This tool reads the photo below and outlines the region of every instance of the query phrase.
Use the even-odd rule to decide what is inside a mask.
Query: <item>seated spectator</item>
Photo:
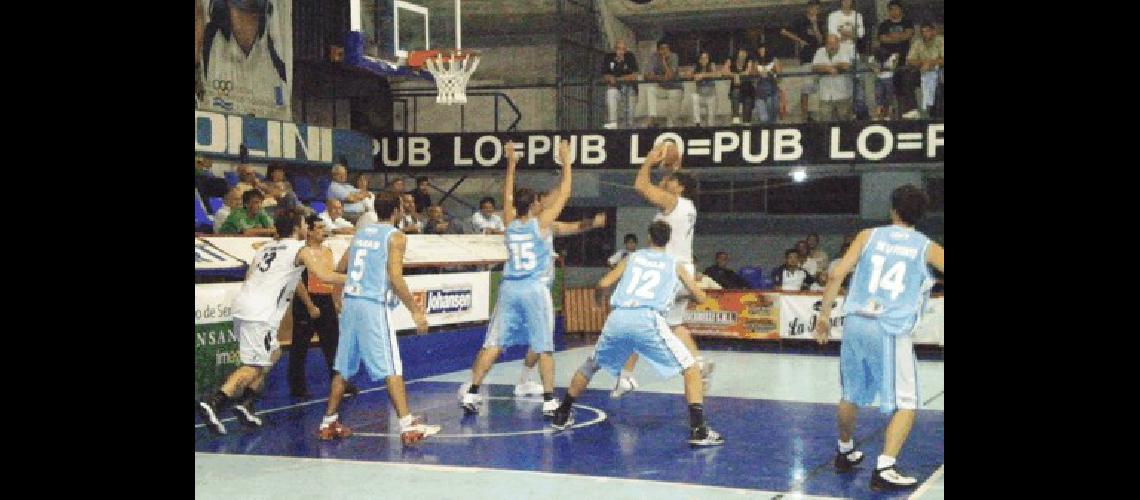
[[[665,108],[666,127],[674,127],[676,108],[679,108],[683,96],[683,92],[677,71],[679,58],[676,54],[671,52],[668,43],[661,42],[651,64],[650,72],[645,74],[645,79],[656,84],[646,85],[649,126],[656,126],[657,122],[661,115],[658,110],[660,106],[659,99],[666,99]]]
[[[415,203],[415,212],[421,215],[425,214],[425,212],[433,203],[430,194],[430,183],[428,177],[421,176],[416,179],[417,185],[416,189],[409,193],[413,195]]]
[[[825,75],[819,78],[818,90],[820,102],[819,116],[821,121],[846,121],[852,119],[852,107],[853,89],[852,78],[847,72],[851,69],[854,59],[854,53],[841,48],[838,35],[828,34],[826,40],[826,44],[817,51],[813,61],[813,71]]]
[[[269,180],[264,183],[270,192],[267,196],[273,196],[277,201],[279,206],[287,210],[303,206],[293,189],[291,183],[286,179],[284,167],[277,165],[269,167]],[[309,207],[305,207],[307,213]]]
[[[776,286],[783,291],[801,291],[809,289],[810,285],[816,281],[813,277],[800,267],[799,254],[796,249],[788,249],[785,253],[785,263],[772,271],[772,279]]]
[[[701,126],[701,109],[703,105],[707,110],[707,117],[704,123],[709,126],[715,126],[716,98],[716,81],[711,79],[723,76],[717,67],[712,63],[710,55],[707,51],[702,51],[695,67],[692,71],[691,76],[696,81],[696,93],[693,97],[693,121],[695,126]]]
[[[246,189],[242,195],[243,206],[232,210],[218,231],[222,234],[239,234],[247,236],[276,236],[276,230],[272,220],[262,208],[262,203],[265,198],[258,189]]]
[[[813,276],[815,276],[818,270],[815,261],[810,259],[810,252],[808,244],[806,240],[798,240],[793,248],[797,251],[799,266]]]
[[[223,200],[223,204],[214,215],[214,233],[221,233],[221,227],[228,218],[232,211],[242,206],[243,198],[241,190],[236,187],[234,187],[227,191]]]
[[[344,213],[343,204],[338,200],[334,198],[329,198],[326,203],[326,211],[319,214],[319,218],[324,224],[326,231],[331,231],[332,234],[343,234],[350,235],[355,234],[355,225],[342,217]]]
[[[822,271],[817,274],[815,282],[812,283],[808,289],[810,291],[817,292],[821,292],[825,290],[828,277],[827,272]]]
[[[401,207],[404,214],[397,224],[397,228],[406,234],[418,234],[423,233],[424,223],[421,217],[416,213],[414,196],[408,192],[401,195]]]
[[[806,241],[807,251],[807,255],[804,266],[810,272],[818,278],[820,273],[825,273],[828,268],[829,261],[828,256],[819,246],[819,235],[816,233],[810,233]]]
[[[386,189],[393,192],[397,194],[403,194],[406,187],[405,182],[403,178],[396,178],[389,181],[386,187]]]
[[[749,76],[753,70],[753,62],[747,50],[742,48],[737,51],[736,57],[724,63],[724,74],[732,76],[730,92],[730,101],[732,109],[732,124],[742,124],[741,116],[743,113],[743,122],[750,123],[755,100],[755,87],[750,80],[742,79]]]
[[[365,211],[363,200],[368,197],[369,193],[361,191],[347,183],[348,179],[347,169],[343,164],[337,163],[332,169],[330,174],[331,180],[327,192],[326,198],[339,200],[342,204],[344,211],[344,217],[351,222],[357,220]]]
[[[429,215],[424,223],[424,234],[465,234],[462,225],[459,221],[447,214],[441,206],[437,205],[433,205],[428,208],[427,214]]]
[[[775,123],[779,115],[779,90],[777,80],[777,75],[781,70],[779,60],[768,52],[765,44],[761,42],[756,48],[753,55],[753,74],[759,77],[752,82],[755,86],[755,104],[756,110],[752,115],[761,123]]]
[[[627,51],[626,42],[620,39],[614,45],[615,51],[606,54],[603,61],[603,79],[607,86],[606,93],[607,115],[609,120],[602,126],[607,129],[616,129],[619,125],[623,128],[633,128],[633,121],[634,109],[637,102],[637,77],[638,67],[635,55]]]
[[[480,210],[472,214],[472,227],[474,232],[484,234],[504,234],[505,227],[500,216],[494,213],[495,209],[495,201],[493,197],[484,197],[479,204]]]
[[[705,269],[703,274],[708,276],[719,284],[723,289],[746,289],[750,288],[747,283],[734,271],[727,267],[729,260],[729,253],[722,251],[718,251],[715,256],[715,264]]]
[[[916,119],[929,112],[935,101],[936,91],[944,64],[944,40],[942,36],[936,36],[936,29],[932,22],[926,21],[921,24],[921,37],[912,43],[906,61],[906,66],[896,74],[895,90],[898,94],[900,109],[909,110],[901,116],[906,119]],[[921,108],[916,101],[915,90],[917,86],[921,86],[923,97]]]
[[[257,178],[256,174],[251,166],[247,164],[242,163],[237,166],[236,170],[239,177],[239,181],[235,186],[242,190],[243,195],[247,191],[257,189],[263,196],[262,208],[266,209],[267,213],[274,211],[278,200],[269,193],[277,191]]]
[[[616,267],[620,261],[630,254],[637,250],[638,242],[637,236],[633,233],[629,233],[624,236],[624,250],[616,252],[610,257],[608,258],[607,262],[611,268]]]

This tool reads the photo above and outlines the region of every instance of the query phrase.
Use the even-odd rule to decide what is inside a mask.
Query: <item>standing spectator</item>
[[[819,116],[822,121],[846,121],[852,119],[852,78],[845,73],[851,69],[854,57],[852,53],[841,48],[838,35],[828,34],[826,44],[818,50],[813,61],[813,70],[824,75],[819,80],[819,87],[820,105]]]
[[[820,280],[820,275],[825,274],[828,267],[829,261],[827,253],[822,250],[819,245],[819,235],[815,233],[811,233],[807,238],[806,243],[808,251],[808,260],[812,262],[815,272],[812,273]],[[809,267],[805,264],[805,268]]]
[[[489,196],[481,199],[479,205],[479,211],[472,214],[472,226],[475,233],[488,234],[504,234],[505,227],[500,216],[494,213],[495,209],[495,202],[494,198]]]
[[[415,212],[422,215],[433,203],[429,192],[430,186],[429,180],[427,176],[416,177],[417,187],[415,191],[409,193],[413,195],[415,203]]]
[[[338,200],[334,198],[329,198],[326,203],[326,211],[319,214],[320,220],[324,223],[326,231],[332,234],[338,234],[351,235],[355,234],[355,225],[342,217],[344,213],[343,204]]]
[[[797,72],[806,73],[813,72],[813,61],[818,49],[824,45],[827,26],[820,17],[820,0],[808,0],[806,16],[797,20],[793,25],[791,30],[785,29],[780,30],[782,35],[795,41],[798,49],[800,65],[790,69]],[[800,89],[800,105],[802,115],[806,121],[812,121],[809,105],[809,95],[817,93],[817,76],[801,76],[802,82]]]
[[[263,199],[261,207],[267,211],[267,215],[274,210],[277,204],[277,199],[271,194],[277,192],[268,183],[264,183],[259,179],[251,166],[244,163],[239,163],[236,169],[240,181],[235,186],[240,189],[243,194],[250,190],[258,190],[262,195]]]
[[[619,39],[614,46],[614,52],[607,53],[604,58],[602,71],[603,79],[607,86],[606,97],[608,121],[604,125],[605,129],[616,129],[619,125],[623,128],[632,128],[634,110],[637,100],[637,73],[639,69],[634,54],[628,52],[625,40]]]
[[[777,81],[777,73],[781,70],[778,59],[774,56],[769,54],[765,44],[762,42],[757,45],[753,55],[753,73],[758,76],[754,82],[756,88],[755,95],[755,101],[756,111],[752,114],[762,123],[776,123],[779,111],[779,93]]]
[[[900,109],[909,109],[902,118],[913,119],[919,118],[920,114],[915,97],[915,87],[921,84],[923,99],[921,109],[922,113],[927,113],[935,100],[935,93],[944,63],[944,40],[942,36],[937,36],[934,24],[930,21],[922,22],[920,39],[912,42],[907,58],[907,66],[896,75],[896,92],[898,92]]]
[[[248,189],[242,195],[243,206],[234,210],[230,213],[221,227],[219,232],[223,234],[239,234],[247,236],[276,236],[277,232],[272,221],[268,215],[262,208],[264,197],[258,189]]]
[[[721,76],[720,72],[712,62],[710,55],[707,51],[702,51],[699,56],[697,64],[693,70],[692,77],[696,83],[696,94],[692,97],[694,126],[701,126],[701,108],[703,104],[707,109],[707,117],[705,124],[709,126],[715,126],[716,96],[716,81],[712,79]]]
[[[362,200],[366,198],[369,194],[360,191],[348,183],[348,177],[347,170],[343,164],[339,163],[332,168],[330,175],[332,181],[329,185],[326,198],[339,200],[343,205],[345,219],[351,222],[356,220],[364,213],[365,209]]]
[[[242,202],[243,198],[241,190],[235,186],[225,193],[224,204],[214,215],[214,233],[221,234],[221,227],[228,218],[232,211],[242,206]]]
[[[659,82],[655,85],[647,85],[648,99],[648,113],[651,126],[655,124],[656,120],[660,117],[658,99],[665,98],[666,102],[666,125],[670,127],[674,126],[676,110],[683,96],[683,92],[677,71],[679,59],[677,54],[671,52],[668,43],[660,42],[649,72],[645,76],[646,81]]]
[[[637,236],[633,233],[629,233],[624,236],[623,245],[624,243],[624,250],[616,252],[606,260],[612,270],[623,258],[637,250],[638,242]]]
[[[743,79],[750,75],[752,71],[753,62],[747,50],[742,48],[738,50],[735,57],[725,62],[724,72],[732,76],[730,95],[730,101],[732,108],[732,124],[742,124],[742,114],[744,123],[750,122],[755,99],[755,87],[750,80]]]
[[[375,218],[375,194],[369,190],[369,184],[370,180],[368,174],[364,173],[359,173],[355,179],[353,184],[360,193],[364,193],[364,197],[360,200],[364,208],[364,214],[372,213]]]
[[[876,82],[876,91],[877,117],[882,120],[889,116],[891,108],[890,101],[895,94],[893,82],[895,68],[905,66],[912,38],[915,32],[913,21],[904,17],[902,5],[900,0],[891,0],[888,4],[888,18],[879,24],[878,31],[879,48],[877,52],[877,58],[880,64],[880,72]]]
[[[415,200],[412,194],[408,193],[401,194],[401,208],[404,214],[397,224],[397,228],[406,234],[419,234],[423,232],[424,223],[415,209]]]
[[[799,255],[796,249],[788,249],[785,253],[785,263],[772,271],[772,281],[783,291],[800,291],[809,289],[810,285],[815,281],[813,277],[800,267]]]
[[[723,289],[746,289],[750,288],[746,282],[734,271],[728,268],[729,254],[723,251],[718,251],[715,256],[715,264],[705,269],[703,273],[719,284]]]
[[[840,45],[846,47],[852,54],[860,52],[858,46],[865,37],[865,33],[863,21],[861,14],[853,9],[853,0],[840,0],[840,10],[831,12],[828,17],[828,34],[838,35],[840,39]]]

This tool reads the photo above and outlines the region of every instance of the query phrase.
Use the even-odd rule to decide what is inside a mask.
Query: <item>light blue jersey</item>
[[[647,308],[665,315],[674,302],[676,293],[681,284],[676,272],[677,259],[661,250],[641,249],[629,255],[624,272],[611,298],[611,305],[615,308]]]
[[[347,277],[344,289],[345,296],[359,297],[382,302],[386,301],[389,288],[387,270],[389,239],[396,230],[390,223],[365,225],[357,231],[348,249],[348,260]]]
[[[505,231],[504,240],[508,250],[508,258],[503,273],[503,278],[508,280],[529,279],[538,279],[547,284],[553,274],[553,257],[552,238],[542,234],[539,225],[538,218],[531,218],[524,223],[517,219],[512,221]]]
[[[894,336],[907,335],[913,330],[934,282],[927,268],[927,252],[930,242],[929,238],[913,229],[890,225],[874,228],[863,250],[853,274],[844,307],[844,314],[853,314],[877,319],[886,334]]]

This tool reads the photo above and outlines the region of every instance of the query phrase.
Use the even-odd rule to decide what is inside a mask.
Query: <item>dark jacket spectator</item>
[[[722,288],[729,289],[746,289],[750,288],[746,282],[734,271],[727,267],[729,259],[727,252],[717,252],[716,257],[716,264],[705,269],[703,273],[719,284]]]

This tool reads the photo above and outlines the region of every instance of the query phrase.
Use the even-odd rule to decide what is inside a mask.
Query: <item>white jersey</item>
[[[662,220],[670,224],[672,231],[668,242],[665,247],[665,252],[681,262],[691,264],[693,260],[693,237],[697,212],[694,204],[690,199],[679,196],[676,205],[668,216],[659,211],[654,217],[654,221]]]
[[[210,46],[204,83],[205,95],[201,108],[240,114],[252,114],[264,118],[290,119],[289,102],[291,90],[288,80],[291,76],[286,63],[288,56],[283,53],[278,55],[286,72],[283,79],[272,57],[267,35],[263,34],[256,39],[247,56],[237,43],[219,32],[214,37]]]
[[[305,266],[295,264],[298,253],[305,245],[304,241],[293,239],[284,239],[267,242],[255,255],[251,264],[251,270],[235,299],[232,308],[232,316],[247,321],[256,321],[269,322],[274,328],[281,321],[290,302]]]

